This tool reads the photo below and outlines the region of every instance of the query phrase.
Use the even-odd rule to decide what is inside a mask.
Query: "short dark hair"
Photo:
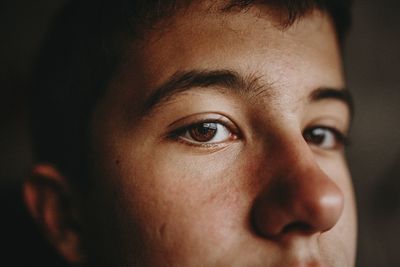
[[[91,113],[98,99],[103,94],[121,62],[128,43],[143,34],[162,18],[173,16],[178,9],[188,7],[193,1],[178,0],[70,0],[57,16],[40,52],[34,73],[34,78],[30,103],[31,113],[32,145],[35,162],[47,162],[55,165],[68,177],[76,179],[78,183],[86,180],[80,174],[85,173],[88,152],[89,124]],[[350,0],[265,0],[261,1],[243,0],[226,0],[220,12],[228,12],[234,10],[243,10],[253,5],[269,5],[284,11],[281,23],[284,27],[290,25],[299,18],[314,9],[319,9],[329,14],[334,24],[339,42],[342,43],[350,24]]]

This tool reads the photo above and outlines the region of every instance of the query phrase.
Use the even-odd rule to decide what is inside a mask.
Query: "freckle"
[[[120,165],[120,160],[117,159],[115,162],[116,165]]]

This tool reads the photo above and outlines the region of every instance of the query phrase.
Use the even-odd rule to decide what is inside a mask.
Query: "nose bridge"
[[[282,147],[276,151],[274,162],[275,166],[274,175],[268,185],[264,192],[259,195],[253,207],[253,218],[256,231],[264,236],[275,237],[295,232],[309,233],[322,232],[326,231],[332,228],[340,218],[343,207],[343,194],[340,189],[332,179],[325,174],[316,161],[313,153],[305,142],[300,142],[290,142],[291,146]]]

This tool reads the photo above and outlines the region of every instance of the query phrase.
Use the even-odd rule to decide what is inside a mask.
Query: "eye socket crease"
[[[178,71],[167,79],[162,85],[149,91],[153,92],[146,98],[144,106],[142,110],[142,115],[145,116],[151,114],[154,110],[170,101],[175,96],[184,92],[201,88],[207,88],[219,91],[229,91],[239,95],[244,95],[246,96],[256,94],[260,91],[264,92],[271,91],[272,87],[268,84],[263,84],[259,83],[260,77],[252,75],[245,76],[235,71],[227,69],[219,69],[211,70],[207,69],[203,70],[198,70],[183,71]]]
[[[354,103],[352,95],[350,91],[346,88],[341,89],[337,89],[325,87],[321,87],[311,92],[309,96],[309,101],[311,102],[315,102],[328,99],[337,100],[345,104],[347,107],[349,111],[350,117],[350,121],[351,121],[354,115]]]

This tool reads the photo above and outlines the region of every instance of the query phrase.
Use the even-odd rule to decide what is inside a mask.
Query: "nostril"
[[[281,234],[286,234],[292,232],[303,233],[305,234],[310,232],[311,230],[312,232],[312,227],[308,224],[303,222],[297,221],[298,222],[293,222],[287,225],[282,229]]]
[[[286,176],[280,176],[269,183],[267,189],[263,191],[256,197],[251,210],[251,222],[257,235],[269,239],[287,239],[294,235],[310,236],[317,232],[322,233],[327,231],[334,227],[340,218],[343,209],[344,199],[343,193],[333,180],[329,177],[316,165],[312,168],[309,166],[302,166]]]

